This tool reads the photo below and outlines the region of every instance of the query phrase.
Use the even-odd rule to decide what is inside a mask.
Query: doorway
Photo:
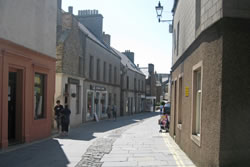
[[[22,142],[22,75],[21,71],[13,70],[12,69],[9,73],[8,88],[8,141],[9,145],[12,145],[17,144]]]

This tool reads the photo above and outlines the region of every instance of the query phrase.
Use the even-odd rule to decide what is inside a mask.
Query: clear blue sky
[[[78,14],[78,10],[93,9],[98,10],[100,14],[102,14],[104,18],[103,23],[103,31],[107,34],[111,34],[111,46],[122,52],[126,50],[129,50],[135,53],[135,64],[138,64],[142,67],[147,67],[148,63],[153,63],[155,66],[155,70],[159,73],[169,73],[170,71],[172,58],[171,60],[172,52],[172,35],[168,31],[169,23],[158,23],[156,15],[155,7],[159,1],[157,0],[62,0],[62,8],[66,11],[68,11],[68,6],[73,6],[73,11],[76,16]],[[163,15],[162,19],[172,19],[171,11],[173,4],[173,0],[161,0],[161,3],[164,8]]]

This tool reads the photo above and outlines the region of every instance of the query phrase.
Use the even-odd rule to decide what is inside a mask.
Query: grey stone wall
[[[70,14],[69,13],[66,13],[62,14],[62,31],[59,36],[59,39],[57,43],[57,63],[56,72],[63,73],[76,76],[83,77],[84,77],[85,51],[85,47],[86,37],[83,32],[80,31],[77,20]]]
[[[1,24],[0,33],[0,38],[2,38],[13,42],[30,49],[44,54],[54,58],[56,58],[56,27],[57,19],[56,21],[57,11],[57,0],[46,0],[42,1],[38,0],[0,0],[0,26]]]
[[[120,85],[120,58],[113,53],[112,53],[95,42],[91,39],[87,38],[86,41],[86,50],[85,73],[86,78],[90,79],[89,78],[89,72],[90,60],[90,56],[93,56],[93,68],[92,66],[93,72],[93,79],[96,80],[97,80],[97,71],[96,73],[97,67],[97,59],[101,60],[100,61],[100,66],[99,66],[101,74],[100,75],[100,81],[105,83],[110,84]],[[106,62],[106,81],[104,81],[103,76],[104,66],[104,62]],[[116,76],[116,84],[114,81],[114,67],[116,67],[117,71]],[[109,71],[109,64],[111,64],[112,68],[112,72],[110,74]],[[109,83],[109,75],[111,75],[112,81],[113,82]]]

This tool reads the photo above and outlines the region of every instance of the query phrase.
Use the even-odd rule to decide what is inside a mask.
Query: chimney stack
[[[98,10],[79,10],[78,13],[77,19],[78,19],[80,23],[87,27],[98,39],[102,41],[103,39],[103,16],[100,14],[98,14]]]
[[[105,34],[105,32],[103,32],[103,40],[106,44],[110,46],[111,42],[111,36],[109,34]]]
[[[154,74],[154,65],[152,64],[148,64],[148,71],[150,75]]]
[[[130,50],[125,50],[125,52],[121,52],[126,55],[133,64],[134,62],[134,52],[130,52]]]
[[[68,12],[72,14],[73,14],[73,7],[71,6],[68,7]]]

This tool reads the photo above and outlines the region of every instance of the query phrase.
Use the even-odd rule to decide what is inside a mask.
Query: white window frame
[[[180,105],[183,105],[182,104],[183,98],[182,93],[183,95],[183,89],[182,89],[183,87],[183,73],[181,73],[181,75],[180,73],[178,77],[177,90],[177,107],[176,105],[177,109],[177,129],[178,127],[181,131],[182,127],[182,122],[183,120],[181,115],[182,115],[182,110],[183,112],[182,108],[184,107],[181,106],[181,113],[180,112]],[[180,85],[180,80],[182,80],[182,88],[181,88],[182,90],[180,90]],[[181,95],[180,92],[180,91],[181,91]],[[180,100],[181,97],[181,102]]]
[[[201,118],[202,112],[202,91],[203,73],[203,63],[201,60],[200,62],[193,66],[192,71],[192,95],[191,112],[191,137],[192,141],[198,145],[200,148],[201,144],[202,126]],[[196,126],[197,125],[195,121],[198,119],[194,118],[196,114],[196,97],[197,97],[196,93],[196,88],[197,84],[195,82],[197,81],[195,76],[198,70],[201,74],[200,92],[200,110],[199,121],[200,127],[198,135],[197,132]]]

